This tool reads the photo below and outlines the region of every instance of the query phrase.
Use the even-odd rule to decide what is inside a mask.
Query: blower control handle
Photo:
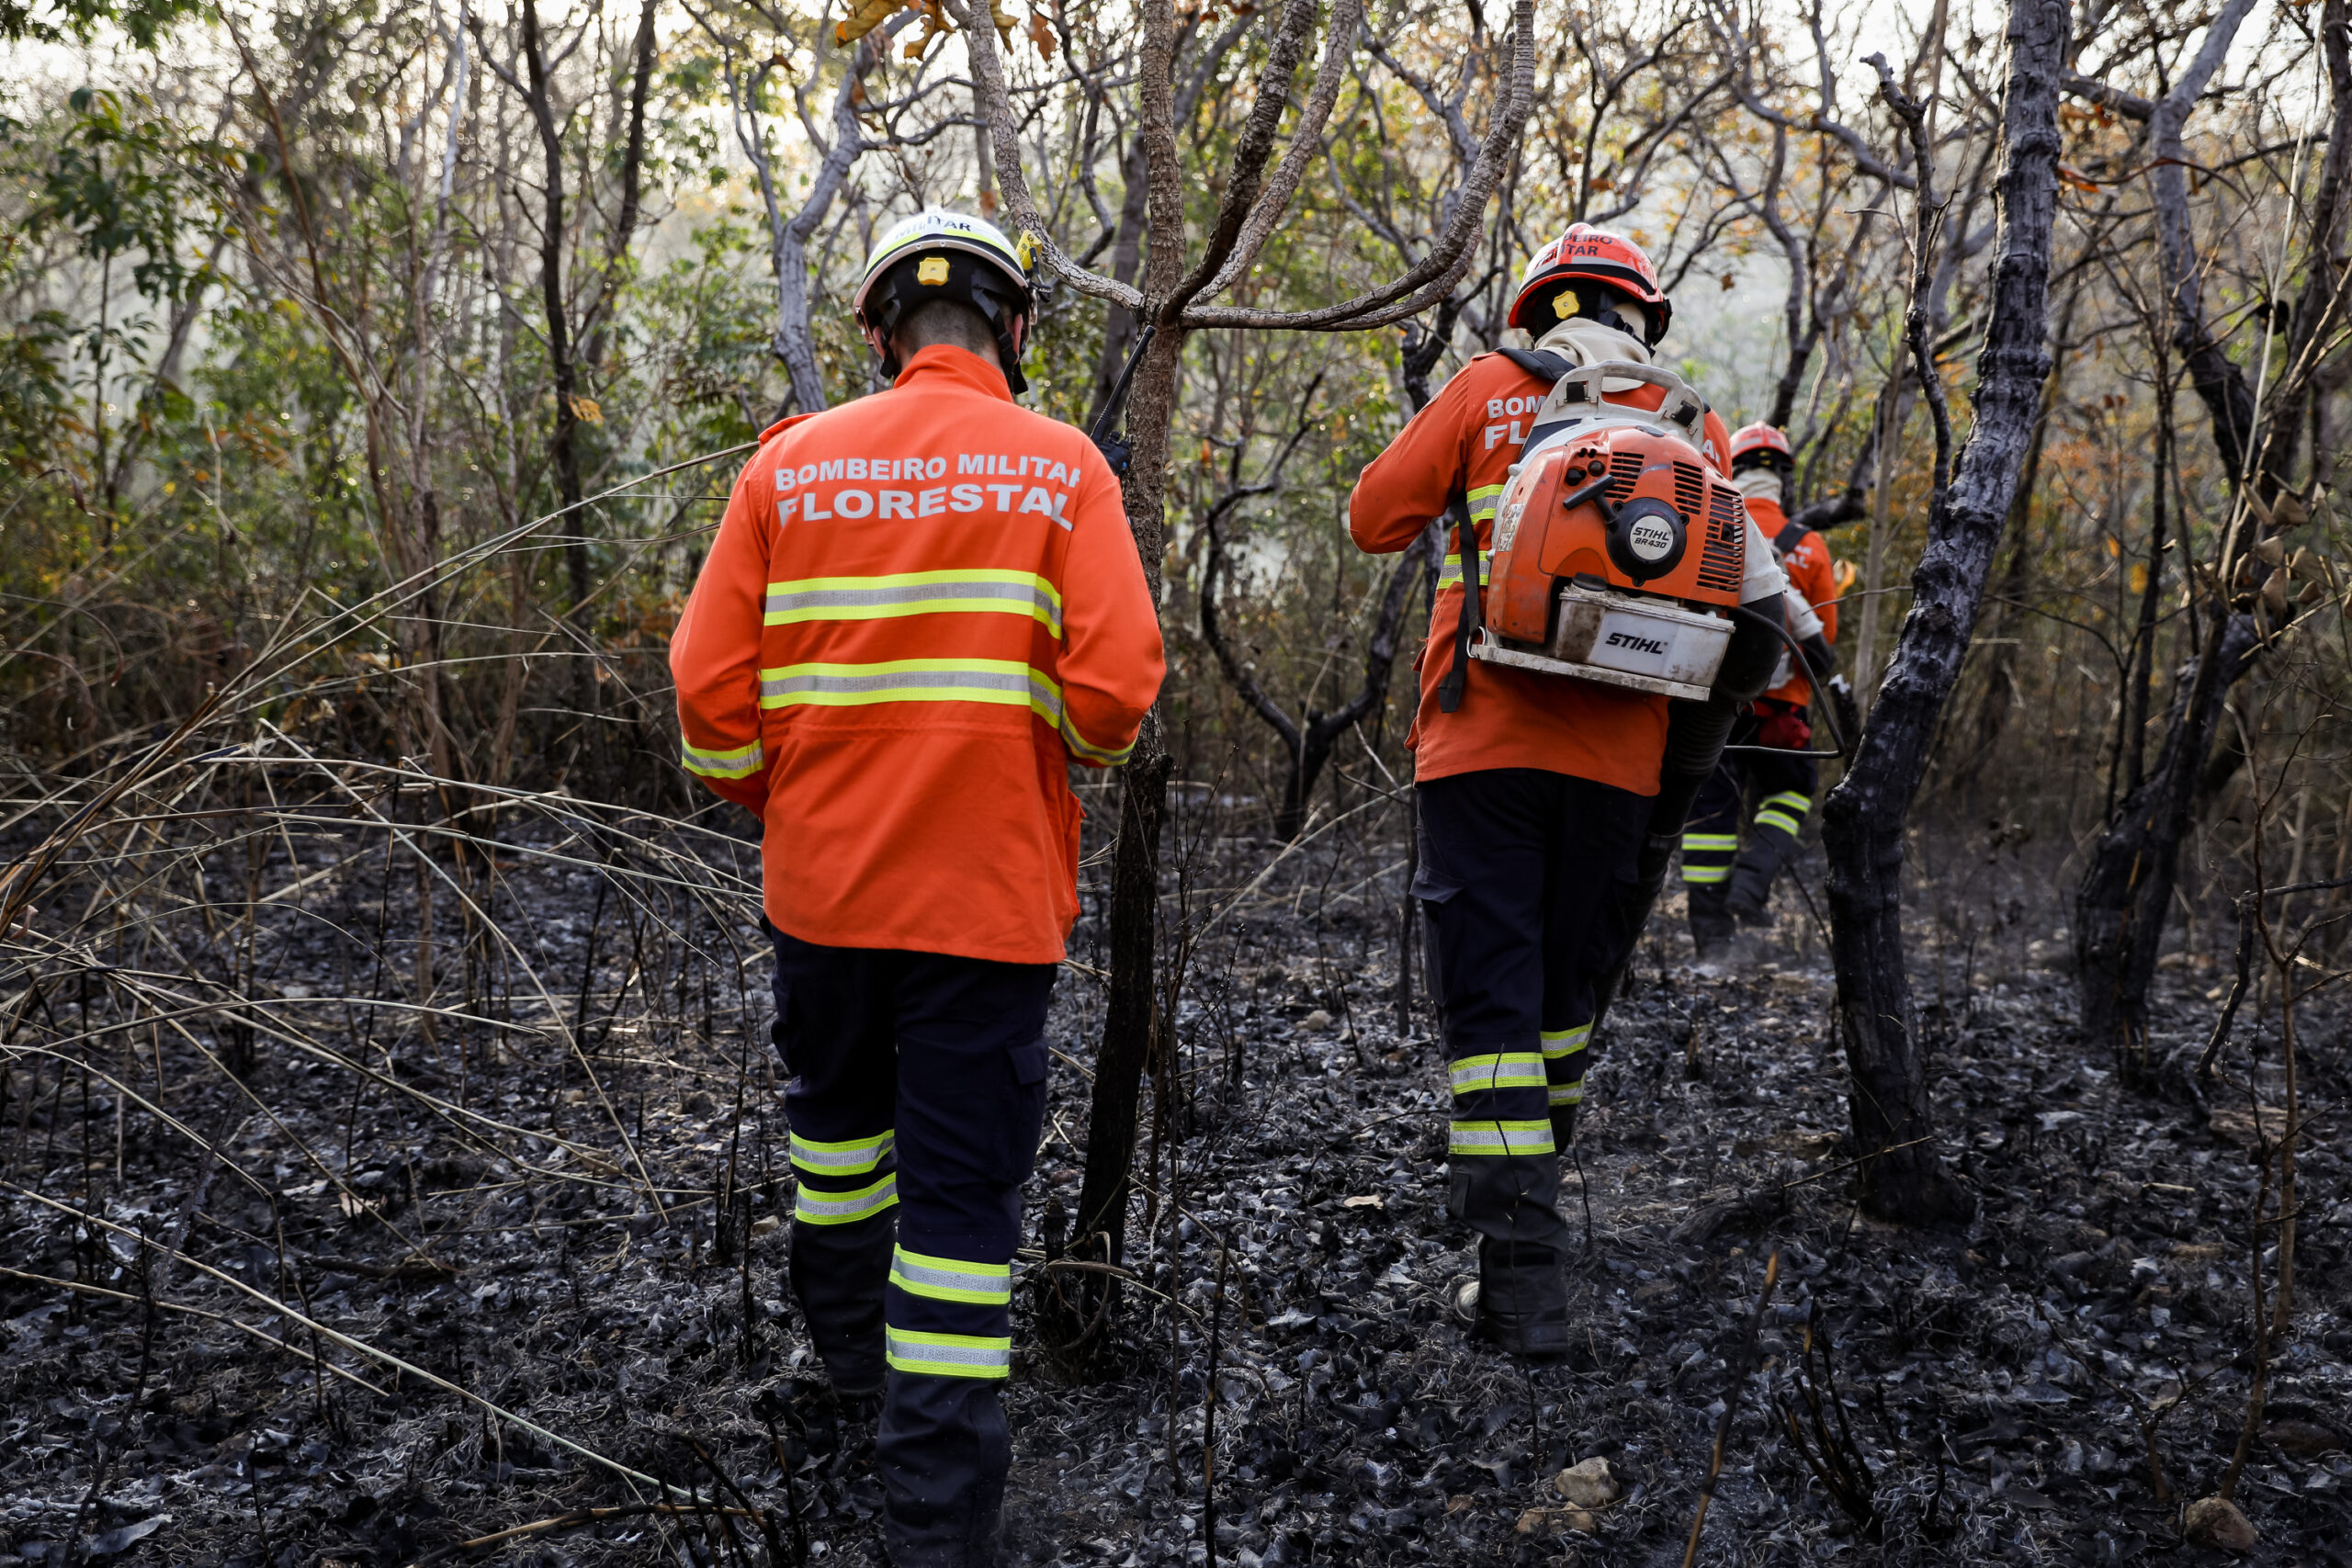
[[[1702,437],[1708,404],[1691,385],[1677,374],[1659,367],[1625,360],[1604,360],[1575,367],[1561,377],[1536,416],[1536,425],[1544,425],[1555,408],[1562,411],[1576,403],[1598,408],[1603,403],[1603,384],[1610,379],[1629,380],[1658,387],[1667,394],[1656,414],[1679,428],[1696,446]],[[1637,416],[1645,411],[1628,409],[1622,412]]]

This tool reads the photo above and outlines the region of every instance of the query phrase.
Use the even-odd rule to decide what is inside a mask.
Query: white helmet
[[[916,307],[935,299],[948,299],[978,311],[992,327],[1010,389],[1017,394],[1027,387],[1018,365],[1035,303],[1029,277],[1030,244],[1026,238],[1018,245],[985,220],[944,209],[928,209],[892,225],[870,252],[852,309],[868,344],[882,356],[885,374],[896,375],[899,367],[890,342],[900,321]]]

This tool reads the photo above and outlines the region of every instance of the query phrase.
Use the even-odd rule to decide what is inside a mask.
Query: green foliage
[[[87,40],[105,25],[119,27],[140,50],[153,49],[164,30],[179,18],[203,11],[202,0],[0,0],[0,40],[57,42],[69,39]]]

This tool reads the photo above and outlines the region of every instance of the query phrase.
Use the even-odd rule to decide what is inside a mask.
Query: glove
[[[1825,684],[1826,693],[1834,705],[1837,726],[1844,747],[1849,750],[1860,742],[1861,721],[1858,705],[1850,683],[1843,674],[1837,674],[1830,677]]]
[[[1803,710],[1792,705],[1774,704],[1762,715],[1758,734],[1758,742],[1765,746],[1785,750],[1804,750],[1810,746],[1811,727]]]

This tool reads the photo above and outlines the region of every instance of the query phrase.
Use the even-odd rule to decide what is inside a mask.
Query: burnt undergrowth
[[[1736,966],[1695,969],[1671,908],[1660,914],[1611,1020],[1568,1183],[1581,1344],[1566,1364],[1532,1371],[1466,1344],[1444,1301],[1474,1255],[1443,1211],[1444,1081],[1427,1006],[1396,1007],[1400,809],[1372,787],[1285,852],[1198,786],[1180,790],[1164,923],[1180,985],[1144,1123],[1119,1304],[1074,1343],[1064,1229],[1077,1196],[1102,997],[1099,851],[1051,1028],[1059,1056],[1019,1277],[1008,1559],[1039,1563],[1679,1562],[1725,1404],[1735,1406],[1702,1562],[2133,1562],[2178,1553],[2180,1516],[2229,1466],[2251,1386],[2262,1118],[2279,1099],[2275,1033],[2256,997],[2203,1102],[2127,1088],[2111,1057],[2076,1043],[2051,877],[1922,845],[1912,935],[1942,1152],[1978,1200],[1972,1224],[1939,1234],[1882,1227],[1860,1212],[1822,933],[1800,883],[1784,885],[1780,925]],[[681,824],[548,795],[460,793],[258,744],[211,757],[74,840],[8,941],[0,1030],[0,1562],[245,1563],[879,1562],[872,1433],[828,1403],[783,1281],[791,1194],[746,818]],[[2238,1495],[2273,1562],[2346,1561],[2352,1272],[2332,1112],[2346,1096],[2340,1015],[2305,1011],[2297,1291]],[[2228,975],[2193,935],[2162,969],[2155,1051],[2201,1047]],[[1623,1495],[1579,1519],[1550,1478],[1605,1456]],[[1744,1392],[1732,1386],[1773,1253],[1781,1264]]]

